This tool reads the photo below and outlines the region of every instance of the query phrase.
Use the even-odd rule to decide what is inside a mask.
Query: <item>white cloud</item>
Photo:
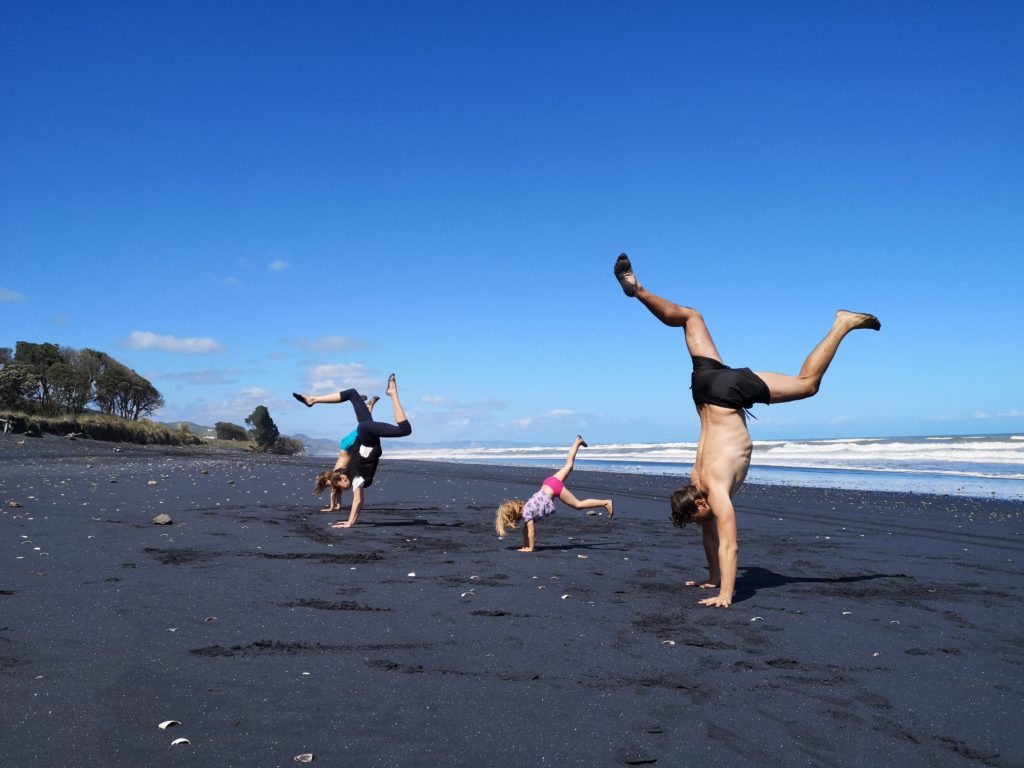
[[[365,347],[365,343],[359,340],[343,336],[325,336],[313,340],[301,338],[297,341],[300,345],[309,350],[316,352],[340,351],[358,349]]]
[[[1015,418],[1024,417],[1024,410],[1016,409],[1012,409],[1004,413],[999,414],[1000,417],[1010,417]]]
[[[527,427],[537,424],[543,424],[563,421],[574,415],[574,411],[565,409],[555,409],[547,413],[522,419],[514,420],[512,423],[520,427]]]
[[[180,373],[163,373],[159,371],[154,371],[147,373],[147,378],[154,378],[171,381],[179,381],[191,384],[202,385],[216,385],[234,383],[234,377],[239,373],[238,369],[226,368],[228,369],[210,369],[191,371]]]
[[[845,423],[851,420],[851,417],[844,415],[839,416],[827,421],[826,423],[832,425],[837,425]]]
[[[979,410],[974,413],[974,418],[981,419],[985,419],[990,418],[990,414],[983,411]]]
[[[18,292],[0,287],[0,303],[20,303],[26,301],[26,297],[22,294]]]
[[[340,391],[350,388],[355,388],[366,394],[371,393],[363,391],[382,387],[381,379],[360,363],[350,363],[348,364],[325,364],[315,366],[309,370],[308,378],[312,392]]]
[[[193,337],[180,339],[170,335],[160,335],[149,332],[133,331],[121,346],[130,349],[157,349],[162,351],[189,354],[208,354],[222,351],[223,347],[214,339],[207,337]]]
[[[165,420],[189,420],[211,426],[219,420],[244,425],[244,420],[259,405],[265,405],[276,420],[275,415],[282,411],[288,410],[294,401],[287,402],[265,389],[258,387],[248,387],[220,400],[207,400],[195,401],[179,407],[166,409]]]
[[[276,272],[281,272],[290,269],[291,265],[288,261],[281,259],[276,259],[267,266],[269,271]]]
[[[436,405],[446,404],[450,402],[448,398],[438,395],[425,395],[420,398],[421,403]]]

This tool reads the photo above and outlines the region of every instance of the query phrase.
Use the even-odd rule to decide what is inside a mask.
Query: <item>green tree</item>
[[[96,381],[95,399],[101,410],[105,413],[116,415],[129,420],[136,420],[143,416],[147,416],[164,405],[165,401],[160,394],[150,382],[108,356],[109,365]]]
[[[259,405],[244,421],[252,427],[252,435],[257,445],[257,450],[266,451],[271,449],[277,441],[280,435],[279,431],[270,416],[268,409],[263,405]]]
[[[292,437],[280,436],[269,450],[270,453],[285,455],[300,455],[304,453],[305,447],[301,441]]]
[[[215,422],[216,438],[222,440],[247,441],[249,438],[249,434],[242,426],[227,422]]]
[[[55,406],[73,414],[81,414],[92,397],[93,384],[87,373],[66,362],[57,362],[49,366],[46,375],[49,383],[52,402]]]
[[[52,387],[48,377],[49,368],[56,363],[62,362],[59,349],[55,344],[49,343],[40,344],[23,341],[17,341],[15,351],[14,360],[19,364],[26,367],[31,373],[35,385],[26,395],[27,399],[31,401],[45,414],[53,414],[60,408],[54,401],[52,394]]]
[[[21,365],[16,362],[9,362],[0,369],[0,408],[12,410],[24,410],[27,403],[29,394],[34,391],[37,385],[37,381],[31,369],[27,366]]]

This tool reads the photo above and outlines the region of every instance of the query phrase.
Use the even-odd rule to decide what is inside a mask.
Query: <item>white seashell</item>
[[[580,559],[587,559],[588,557],[588,556],[583,554],[579,554],[576,556]]]
[[[761,621],[765,620],[760,616],[756,616],[751,618],[751,622],[757,621],[761,620]]]
[[[673,640],[665,640],[660,644],[673,646],[677,643]]]
[[[313,761],[314,757],[312,753],[302,753],[294,757],[294,762],[305,763],[309,763]]]
[[[852,615],[852,612],[850,611],[844,611],[843,610],[842,615]]]
[[[171,746],[190,745],[191,742],[186,738],[178,738],[171,742]]]
[[[569,594],[563,594],[560,598],[564,600],[569,598],[572,596]]]
[[[151,480],[147,482],[147,485],[152,486],[158,485],[156,480]]]
[[[408,577],[413,578],[416,576],[415,572],[411,572],[407,574]]]
[[[13,508],[19,508],[22,506],[20,502],[12,500],[8,502],[8,507]]]
[[[181,725],[180,721],[172,720],[167,720],[158,724],[158,728],[165,730],[172,727]]]
[[[874,654],[873,652],[873,657],[877,657],[881,655],[880,654],[879,652],[875,652]]]

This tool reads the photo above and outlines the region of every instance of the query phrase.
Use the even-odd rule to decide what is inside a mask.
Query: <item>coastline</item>
[[[697,760],[714,765],[1021,765],[1024,749],[1015,714],[1024,695],[1019,628],[1023,604],[1019,584],[1024,504],[1014,501],[750,484],[736,497],[741,543],[737,601],[727,611],[702,608],[681,581],[704,575],[700,535],[668,525],[665,499],[676,477],[577,470],[569,484],[578,495],[612,496],[617,510],[612,521],[563,508],[538,526],[539,553],[515,553],[518,531],[502,542],[493,534],[493,511],[500,499],[532,493],[544,475],[534,468],[384,459],[356,529],[333,531],[309,491],[323,458],[214,453],[196,449],[5,437],[0,440],[0,607],[0,709],[6,732],[5,756],[12,764],[289,765],[304,751],[325,765],[488,765],[525,761],[575,765],[684,764]],[[171,527],[151,524],[159,511],[172,515]],[[183,724],[166,732],[155,726],[168,718]]]

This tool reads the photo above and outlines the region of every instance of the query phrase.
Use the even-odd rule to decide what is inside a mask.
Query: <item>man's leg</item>
[[[656,318],[669,327],[684,327],[688,351],[692,357],[706,357],[721,362],[721,358],[713,341],[701,314],[695,309],[679,305],[652,293],[639,283],[632,269],[631,263],[625,254],[620,254],[613,271],[628,296],[634,296],[641,301]]]
[[[798,375],[794,376],[768,372],[755,372],[768,385],[771,395],[770,403],[778,403],[804,399],[814,395],[818,392],[822,378],[834,357],[840,343],[851,330],[862,329],[880,330],[880,323],[874,315],[838,310],[832,327],[826,336],[812,351],[805,361]]]

